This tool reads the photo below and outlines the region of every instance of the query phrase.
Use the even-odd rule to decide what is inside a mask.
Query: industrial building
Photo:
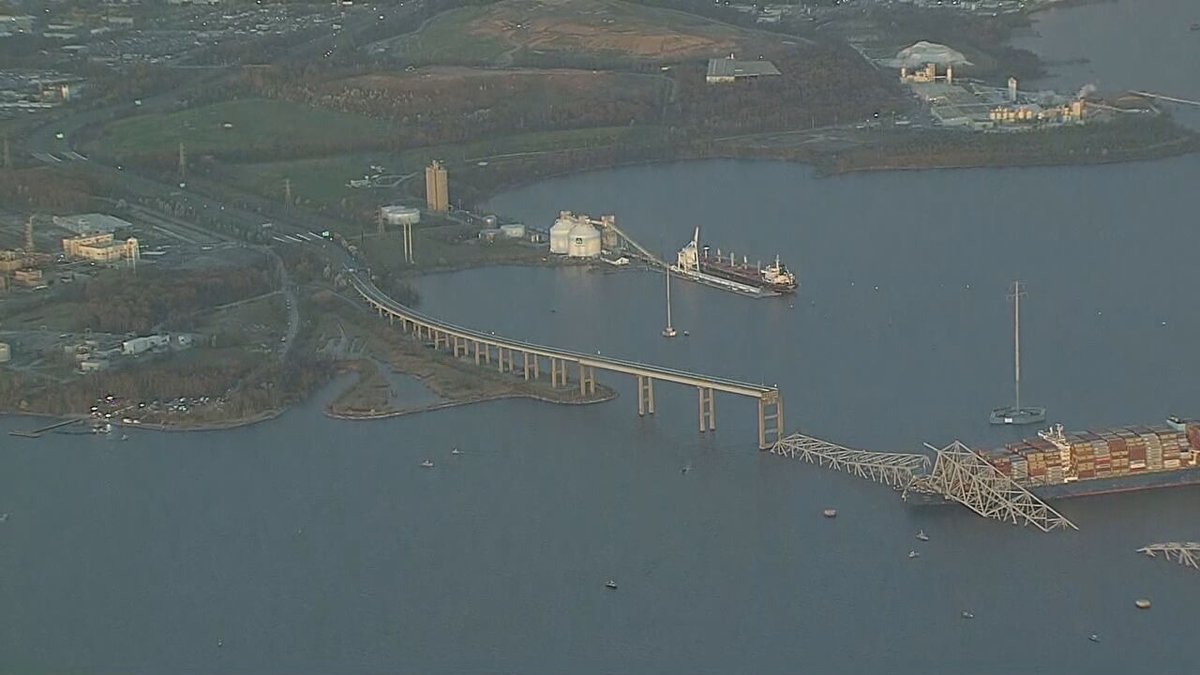
[[[414,225],[420,223],[420,210],[416,208],[397,205],[380,206],[380,211],[381,217],[386,224],[391,225]]]
[[[599,221],[582,214],[575,214],[569,211],[561,211],[558,218],[550,229],[550,252],[575,258],[598,258],[602,252],[602,233],[608,224],[614,220],[614,216],[603,216]]]
[[[987,130],[1002,127],[1012,129],[1038,124],[1060,124],[1079,123],[1084,122],[1089,111],[1082,97],[1072,101],[1054,95],[1024,96],[1018,91],[1016,79],[1009,77],[1006,89],[955,83],[952,65],[948,65],[940,75],[936,64],[931,63],[915,71],[901,65],[900,78],[929,108],[931,114],[942,126]]]
[[[169,335],[151,335],[128,339],[122,342],[121,349],[122,354],[127,355],[137,355],[155,349],[162,349],[170,346],[171,340]]]
[[[4,342],[0,342],[0,363],[5,363],[11,361],[11,348],[9,344]]]
[[[108,263],[124,260],[135,262],[140,258],[140,250],[137,238],[129,238],[122,242],[115,241],[112,233],[85,235],[62,239],[63,253],[69,258]]]
[[[52,219],[55,225],[70,231],[77,235],[92,235],[114,232],[118,230],[132,227],[132,223],[110,215],[95,213],[64,216],[56,216]]]
[[[707,84],[724,83],[731,83],[741,79],[765,76],[780,76],[780,72],[772,62],[764,60],[744,61],[738,60],[731,54],[726,58],[709,59],[706,80]]]
[[[446,171],[439,161],[433,160],[425,171],[427,207],[430,211],[441,213],[447,212],[449,208],[448,195],[448,180]]]

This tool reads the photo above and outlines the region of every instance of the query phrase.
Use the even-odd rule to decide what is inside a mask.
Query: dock
[[[74,424],[85,421],[81,418],[72,418],[66,420],[60,421],[32,431],[10,431],[9,435],[18,437],[29,438],[38,438],[47,432]]]

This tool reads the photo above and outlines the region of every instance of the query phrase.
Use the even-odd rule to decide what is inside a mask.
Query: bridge
[[[1200,101],[1186,99],[1148,92],[1138,91],[1129,92],[1140,96],[1182,104],[1196,106],[1200,106]]]
[[[1156,557],[1160,553],[1168,560],[1173,560],[1179,564],[1200,570],[1200,543],[1194,542],[1169,542],[1165,543],[1153,544],[1138,549],[1138,552],[1142,553],[1149,557]]]
[[[476,365],[496,363],[499,371],[521,375],[527,380],[541,378],[543,361],[548,364],[552,387],[569,386],[570,373],[574,373],[581,395],[593,394],[595,390],[595,374],[597,370],[633,376],[637,387],[637,411],[640,416],[655,414],[654,382],[666,382],[695,387],[698,399],[698,429],[702,433],[716,429],[715,391],[756,399],[758,409],[758,441],[760,449],[767,449],[782,438],[784,419],[783,399],[777,387],[705,375],[605,356],[588,354],[516,340],[455,325],[416,311],[393,300],[360,272],[348,275],[356,292],[382,317],[417,338],[430,340],[435,348],[447,350],[458,358],[474,358]]]
[[[773,454],[806,461],[902,490],[905,501],[933,504],[960,504],[984,517],[1020,525],[1031,525],[1045,532],[1055,529],[1078,529],[1073,523],[994,467],[978,454],[957,441],[942,449],[926,446],[937,454],[931,470],[929,457],[924,454],[887,453],[856,450],[803,434],[792,434],[776,442],[769,450]]]

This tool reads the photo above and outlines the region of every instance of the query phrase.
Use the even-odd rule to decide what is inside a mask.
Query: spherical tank
[[[494,215],[488,215],[484,217],[485,227],[489,228],[493,228],[497,227],[498,223],[498,218]]]
[[[557,254],[568,254],[570,242],[570,233],[572,229],[576,224],[576,221],[566,216],[561,216],[555,222],[550,230],[550,252]]]
[[[4,363],[10,361],[11,357],[11,349],[9,344],[7,343],[0,342],[0,363]]]
[[[414,225],[420,223],[420,211],[416,208],[401,206],[382,206],[381,212],[386,223],[392,225],[402,225],[407,224]]]
[[[570,231],[569,236],[570,237],[568,252],[569,257],[596,257],[601,254],[601,232],[590,224],[585,222],[577,223]]]

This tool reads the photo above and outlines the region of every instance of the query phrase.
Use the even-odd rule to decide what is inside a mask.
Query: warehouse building
[[[744,61],[735,59],[734,54],[726,58],[709,59],[706,80],[707,84],[724,83],[731,83],[740,79],[755,78],[765,76],[780,76],[780,72],[772,62],[764,60]]]
[[[106,234],[84,235],[62,239],[63,252],[68,258],[75,259],[109,263],[122,260],[137,261],[140,257],[140,250],[137,238],[130,238],[122,242],[115,241],[111,232]]]

